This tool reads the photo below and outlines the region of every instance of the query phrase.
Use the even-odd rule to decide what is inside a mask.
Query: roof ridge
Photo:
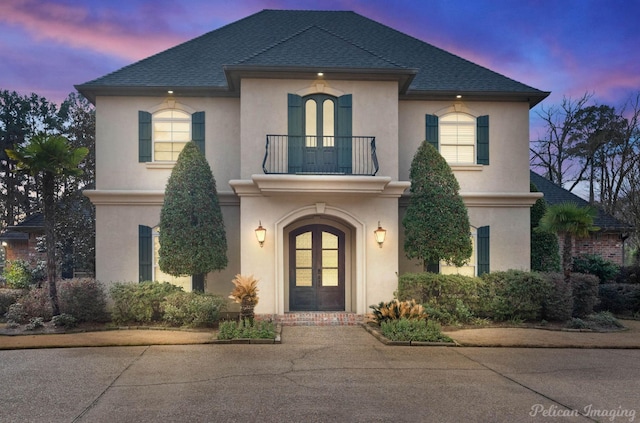
[[[234,64],[242,64],[271,50],[289,41],[314,28],[315,28],[343,41],[344,42],[367,53],[396,67],[402,68],[406,68],[406,67],[382,56],[354,42],[323,27],[316,24],[312,24],[307,26],[300,30],[280,40],[275,42],[248,56],[235,62]]]

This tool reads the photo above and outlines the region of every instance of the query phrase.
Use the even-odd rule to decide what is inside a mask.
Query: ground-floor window
[[[153,254],[152,261],[153,265],[152,270],[152,276],[154,281],[161,282],[168,282],[174,285],[181,286],[186,291],[191,291],[192,282],[191,281],[191,276],[180,276],[178,277],[167,274],[161,271],[159,265],[159,251],[160,247],[159,236],[159,227],[157,226],[153,228],[152,236],[153,238]]]
[[[457,274],[465,276],[478,276],[489,271],[489,226],[486,226],[478,228],[471,227],[471,238],[473,251],[470,259],[467,265],[459,267],[453,266],[443,262],[440,263],[440,273],[445,274]]]

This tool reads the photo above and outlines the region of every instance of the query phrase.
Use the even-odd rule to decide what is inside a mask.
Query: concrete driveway
[[[0,351],[0,422],[145,422],[420,422],[634,421],[640,410],[640,349],[620,349],[400,347],[383,345],[360,327],[284,327],[281,345],[169,345],[126,347],[13,350]]]

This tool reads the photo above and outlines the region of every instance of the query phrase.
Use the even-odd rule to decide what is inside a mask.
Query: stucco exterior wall
[[[266,134],[286,135],[288,131],[287,94],[297,94],[302,96],[314,93],[326,93],[336,96],[351,94],[353,102],[352,131],[354,136],[375,136],[380,168],[378,175],[390,176],[396,181],[398,177],[398,116],[397,83],[393,82],[367,81],[334,81],[329,79],[320,81],[261,79],[243,79],[241,90],[241,156],[242,160],[240,178],[249,179],[252,174],[262,173],[261,165],[265,150]]]
[[[256,313],[281,313],[288,311],[284,293],[288,279],[288,271],[285,267],[284,232],[288,225],[301,219],[316,216],[327,219],[333,219],[352,228],[353,238],[352,275],[347,275],[353,294],[351,304],[347,304],[347,310],[365,314],[369,305],[393,298],[393,292],[397,287],[397,273],[399,230],[397,225],[398,202],[397,198],[355,196],[309,195],[293,195],[285,199],[281,196],[242,196],[241,207],[241,227],[245,228],[240,235],[243,274],[252,274],[261,281],[259,285],[262,292]],[[263,247],[259,246],[253,230],[260,221],[267,230],[267,237]],[[382,248],[376,243],[373,231],[377,228],[378,220],[387,231],[387,236]]]
[[[240,100],[233,98],[183,98],[178,96],[163,98],[135,97],[98,97],[96,104],[96,189],[101,190],[164,190],[171,171],[172,165],[156,167],[151,163],[138,163],[138,111],[152,112],[173,106],[190,112],[205,111],[205,154],[214,174],[219,192],[232,192],[227,181],[239,177],[240,145]]]
[[[408,180],[411,161],[419,145],[425,138],[425,114],[432,114],[440,116],[455,110],[471,114],[476,117],[489,114],[490,164],[481,166],[460,166],[452,165],[452,169],[460,184],[461,192],[529,192],[529,111],[527,103],[492,102],[453,102],[401,101],[399,105],[399,174],[401,180]]]

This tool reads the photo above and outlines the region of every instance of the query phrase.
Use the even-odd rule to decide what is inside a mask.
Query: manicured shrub
[[[26,324],[25,330],[31,331],[37,329],[44,327],[44,319],[41,317],[32,317],[27,325]]]
[[[4,316],[8,323],[13,324],[17,324],[24,323],[28,321],[28,317],[25,311],[24,306],[19,302],[10,305],[8,309]]]
[[[619,321],[609,312],[598,312],[600,313],[591,314],[582,318],[575,317],[570,320],[567,325],[568,328],[577,329],[604,330],[619,329],[624,328],[624,325]]]
[[[593,313],[595,307],[598,301],[598,290],[599,280],[596,276],[592,275],[576,273],[571,273],[571,281],[573,293],[573,300],[574,304],[573,311],[573,316],[581,318]]]
[[[162,321],[162,309],[161,304],[167,296],[173,293],[182,291],[182,288],[168,283],[161,283],[146,281],[138,284],[132,283],[118,283],[112,286],[110,290],[110,294],[113,301],[112,318],[115,323],[143,323],[158,322]]]
[[[174,326],[203,327],[212,327],[220,320],[220,312],[225,309],[227,303],[225,299],[217,295],[205,294],[194,292],[176,292],[167,296],[162,304],[163,316],[163,320],[167,323]]]
[[[61,312],[71,315],[79,322],[104,322],[109,320],[109,317],[106,306],[107,300],[105,291],[103,285],[94,279],[90,278],[77,278],[58,282],[58,292]]]
[[[22,305],[27,318],[41,317],[46,321],[50,320],[53,314],[52,311],[48,287],[42,287],[38,288],[32,288],[23,296],[18,300]]]
[[[542,319],[549,321],[556,321],[563,322],[568,320],[572,317],[573,311],[573,298],[571,285],[567,284],[562,273],[546,273],[541,276],[545,278],[551,287],[548,296],[543,302],[542,315]]]
[[[419,304],[414,300],[400,301],[395,299],[387,303],[381,302],[377,305],[369,306],[373,310],[372,315],[373,319],[379,324],[388,320],[395,320],[403,318],[410,319],[426,319],[427,315],[424,310],[423,306]]]
[[[402,318],[401,319],[382,321],[381,325],[381,334],[391,341],[410,341],[433,342],[451,342],[452,339],[442,333],[439,324],[431,320],[419,319],[412,319]]]
[[[422,273],[407,273],[400,276],[397,295],[400,300],[414,299],[423,304],[430,318],[434,319],[443,324],[465,323],[471,320],[476,314],[485,309],[480,294],[484,281],[480,278],[457,275],[446,275],[424,272]]]
[[[636,264],[636,265],[621,267],[619,272],[615,279],[617,283],[637,284],[640,285],[640,265]]]
[[[536,229],[540,220],[547,210],[547,203],[543,198],[539,198],[530,209],[531,239],[531,252],[530,256],[531,270],[541,272],[553,272],[561,270],[560,252],[558,238],[557,234],[538,231]],[[530,192],[540,192],[534,184],[530,184]]]
[[[238,339],[242,338],[247,339],[275,339],[276,333],[276,328],[274,323],[270,321],[261,321],[255,320],[252,322],[247,319],[246,320],[237,322],[235,321],[226,321],[220,323],[217,339],[223,340]]]
[[[52,324],[56,327],[72,328],[76,326],[78,322],[76,318],[69,314],[63,313],[59,315],[53,316],[51,320]]]
[[[574,272],[594,275],[598,277],[601,283],[605,283],[614,279],[619,274],[620,268],[613,262],[605,259],[601,256],[597,254],[584,254],[573,258],[573,266],[572,271]]]
[[[610,283],[612,284],[600,284],[598,288],[598,295],[599,301],[595,308],[596,311],[607,311],[619,315],[632,315],[640,311],[640,304],[638,300],[640,299],[640,285],[634,284]]]
[[[544,301],[548,298],[552,288],[551,283],[544,279],[540,274],[515,270],[489,273],[482,276],[486,284],[483,294],[488,306],[489,317],[498,320],[540,320]]]
[[[33,282],[31,267],[27,261],[19,259],[12,261],[8,261],[6,267],[3,272],[4,279],[6,280],[7,287],[14,289],[27,289]]]
[[[0,289],[0,317],[4,316],[4,315],[8,310],[10,305],[14,304],[18,299],[21,296],[25,294],[25,290],[19,289]]]

